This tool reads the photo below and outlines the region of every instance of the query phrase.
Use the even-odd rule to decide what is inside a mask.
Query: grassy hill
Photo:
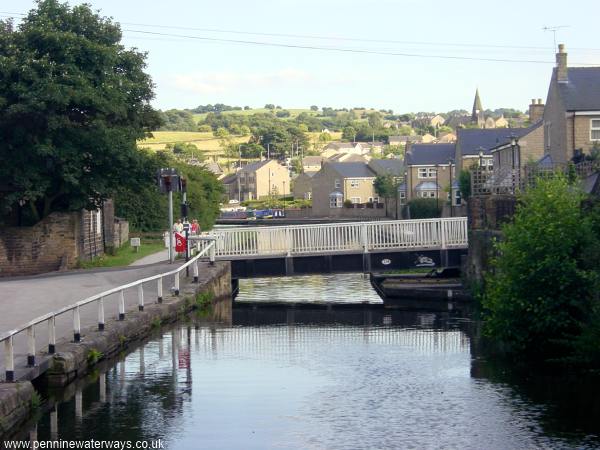
[[[276,112],[281,110],[273,110],[262,108],[255,108],[257,109],[243,110],[239,110],[225,111],[221,114],[227,114],[250,115],[260,113],[271,113],[276,114]],[[306,113],[314,116],[318,114],[318,113],[309,109],[291,109],[283,108],[282,110],[287,110],[291,114],[289,118],[293,118],[297,117],[300,113]],[[200,114],[193,114],[194,119],[197,123],[205,119],[207,113],[202,113]]]
[[[152,150],[164,150],[167,144],[184,143],[190,143],[195,145],[200,150],[211,154],[216,152],[220,152],[221,148],[221,138],[215,138],[212,132],[194,132],[172,131],[154,131],[152,137],[144,140],[138,141],[138,147],[150,148]],[[231,138],[234,142],[241,143],[247,143],[250,137],[248,134],[247,136],[236,136]]]

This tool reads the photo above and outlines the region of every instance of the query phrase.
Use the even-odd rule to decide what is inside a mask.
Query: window
[[[312,198],[312,193],[310,192],[306,192],[304,195],[304,199],[307,200],[311,200]]]
[[[351,180],[350,181],[350,187],[354,188],[358,188],[359,186],[359,180],[353,179]]]
[[[545,140],[546,148],[549,149],[551,145],[551,123],[549,122],[545,123],[544,122],[545,134]]]
[[[482,169],[490,171],[494,170],[493,169],[493,158],[483,158],[481,161],[481,165]]]
[[[436,198],[436,194],[435,190],[430,190],[432,191],[427,190],[429,191],[421,191],[419,192],[419,196],[422,198]]]
[[[461,191],[457,190],[454,195],[455,195],[455,204],[456,206],[460,206],[462,203]]]
[[[341,187],[341,183],[339,179],[335,179],[334,185],[336,189],[339,189]]]
[[[591,119],[590,122],[590,140],[595,141],[599,141],[600,139],[600,119]]]
[[[330,208],[342,208],[343,204],[343,199],[342,195],[330,195]]]
[[[361,198],[359,197],[352,197],[351,199],[352,203],[356,204],[360,204],[361,202]]]
[[[437,170],[434,168],[419,168],[418,171],[418,178],[435,178]]]

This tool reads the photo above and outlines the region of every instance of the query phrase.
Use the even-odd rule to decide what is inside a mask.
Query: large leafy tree
[[[122,47],[120,25],[93,12],[88,5],[71,7],[56,0],[39,0],[36,8],[29,13],[17,28],[10,22],[0,22],[0,181],[0,206],[4,214],[14,212],[18,203],[23,203],[31,221],[37,221],[53,211],[98,207],[117,187],[135,183],[134,172],[139,169],[141,155],[136,151],[136,140],[142,138],[161,122],[149,103],[153,96],[153,84],[145,71],[145,54]]]

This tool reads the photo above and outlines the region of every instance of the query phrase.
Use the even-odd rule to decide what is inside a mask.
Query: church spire
[[[478,87],[476,90],[474,102],[472,112],[472,122],[477,124],[481,128],[483,128],[485,124],[485,120],[484,113],[481,101],[479,94]]]

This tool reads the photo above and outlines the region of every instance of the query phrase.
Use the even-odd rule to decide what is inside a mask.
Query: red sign
[[[176,252],[181,253],[185,252],[186,248],[186,240],[184,236],[178,233],[175,233],[175,248]]]

